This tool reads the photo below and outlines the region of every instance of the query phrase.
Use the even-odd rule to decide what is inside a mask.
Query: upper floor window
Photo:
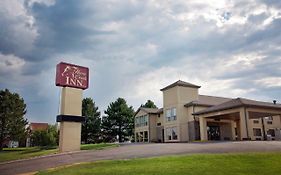
[[[171,109],[167,109],[166,112],[166,121],[172,121],[177,119],[176,114],[176,108],[169,108]]]
[[[273,117],[271,116],[269,116],[264,118],[267,120],[273,120]]]
[[[139,116],[135,118],[135,126],[138,127],[147,126],[148,124],[148,115],[143,115],[145,116]]]
[[[273,124],[272,120],[270,120],[266,122],[268,123],[266,124],[272,125]]]

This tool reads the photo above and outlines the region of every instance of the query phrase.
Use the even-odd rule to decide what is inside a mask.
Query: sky
[[[281,0],[276,0],[175,0],[80,0],[0,0],[0,89],[8,89],[21,95],[27,105],[27,119],[31,122],[45,122],[54,123],[59,109],[60,88],[55,86],[55,66],[62,61],[89,67],[90,71],[90,88],[84,91],[84,97],[92,97],[102,113],[108,105],[119,97],[125,98],[128,104],[133,106],[135,110],[149,99],[155,102],[158,107],[162,107],[162,93],[160,89],[180,79],[195,84],[202,86],[199,90],[200,94],[235,98],[240,97],[272,102],[273,98],[281,103]]]

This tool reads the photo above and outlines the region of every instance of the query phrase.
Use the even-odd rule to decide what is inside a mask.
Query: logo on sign
[[[88,80],[89,72],[88,68],[80,66],[70,64],[61,62],[57,66],[56,85],[59,86],[67,87],[71,87],[83,89],[87,89],[88,87]]]
[[[79,68],[75,66],[66,66],[64,70],[61,75],[61,76],[66,78],[66,84],[72,86],[83,86],[81,87],[85,86],[83,85],[87,80],[87,74],[85,72],[81,72]]]

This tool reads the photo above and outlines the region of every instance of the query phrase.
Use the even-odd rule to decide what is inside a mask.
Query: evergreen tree
[[[22,98],[16,93],[12,93],[7,89],[0,91],[0,150],[2,150],[4,145],[3,144],[4,140],[7,139],[14,140],[18,140],[18,142],[21,138],[25,137],[26,131],[25,127],[27,123],[27,119],[24,119],[24,115],[26,114],[26,105],[24,102],[23,98]]]
[[[157,107],[153,101],[149,100],[147,100],[147,102],[143,105],[141,105],[141,107],[150,108],[157,108]]]
[[[85,116],[85,121],[82,125],[81,140],[85,143],[96,143],[100,142],[100,140],[101,126],[100,128],[101,123],[100,112],[98,111],[98,107],[95,106],[95,103],[94,103],[92,98],[84,98],[82,102],[82,115]]]
[[[119,98],[114,102],[110,103],[110,104],[105,112],[106,115],[102,117],[102,129],[104,140],[105,141],[110,142],[115,141],[115,140],[118,135],[118,140],[119,142],[123,142],[129,139],[133,135],[134,121],[134,111],[132,106],[129,107],[126,102],[123,98]]]

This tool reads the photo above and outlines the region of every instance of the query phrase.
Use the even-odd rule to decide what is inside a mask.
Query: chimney
[[[275,105],[277,101],[275,100],[273,100],[273,102]]]

